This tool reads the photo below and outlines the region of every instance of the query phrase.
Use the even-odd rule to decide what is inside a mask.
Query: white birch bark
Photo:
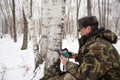
[[[62,47],[62,32],[64,20],[65,7],[65,3],[64,0],[42,0],[42,25],[41,40],[42,38],[41,43],[41,49],[42,59],[46,61],[45,66],[45,76],[48,75],[52,75],[51,73],[52,71],[54,75],[55,73],[55,68],[54,68],[50,66],[54,65],[54,62],[57,62],[58,57],[58,53],[54,50],[57,49],[63,48]]]
[[[37,34],[36,27],[35,25],[34,27],[34,23],[32,17],[31,9],[30,2],[32,0],[23,0],[23,9],[24,9],[27,20],[28,24],[28,28],[29,34],[33,43],[33,49],[35,57],[35,70],[37,66],[38,68],[38,65],[36,65],[38,60],[39,52],[39,45],[37,43],[37,37],[36,32]],[[40,58],[39,57],[39,59],[40,59]]]
[[[41,29],[40,31],[41,27],[41,24],[40,26],[41,20],[41,0],[33,0],[32,3],[33,3],[32,6],[32,19],[34,23],[34,28],[33,33],[32,37],[33,35],[33,42],[35,57],[35,70],[38,66],[39,68],[40,63],[41,65],[43,61],[40,53],[40,44],[39,44],[41,40],[41,31],[40,33]]]

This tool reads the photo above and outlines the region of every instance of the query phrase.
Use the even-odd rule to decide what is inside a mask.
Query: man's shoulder
[[[111,47],[112,48],[113,47],[112,44],[104,39],[100,38],[96,38],[96,39],[92,41],[91,39],[90,43],[86,43],[90,45],[87,46],[92,47]]]

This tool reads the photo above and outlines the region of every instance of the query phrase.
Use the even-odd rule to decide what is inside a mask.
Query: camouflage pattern
[[[99,29],[93,32],[88,35],[84,36],[79,39],[79,44],[80,46],[78,56],[76,57],[76,61],[79,62],[79,65],[72,62],[67,62],[65,67],[68,73],[70,74],[72,74],[68,76],[70,77],[65,77],[69,75],[66,75],[66,74],[59,76],[60,75],[55,76],[51,79],[48,80],[120,80],[120,56],[117,51],[113,46],[112,44],[117,42],[117,36],[112,32],[108,30],[106,30],[102,28],[103,29]]]
[[[69,73],[68,73],[61,75],[57,75],[48,79],[49,80],[77,80]]]
[[[108,30],[104,30],[102,27],[102,29],[98,29],[98,30],[86,36],[84,36],[80,39],[79,40],[80,47],[79,49],[79,53],[77,57],[76,56],[76,61],[80,62],[79,63],[79,65],[77,65],[71,62],[67,62],[66,67],[67,71],[69,71],[69,73],[73,75],[76,79],[81,80],[120,80],[120,56],[117,51],[113,46],[112,44],[117,42],[117,36],[112,32]]]

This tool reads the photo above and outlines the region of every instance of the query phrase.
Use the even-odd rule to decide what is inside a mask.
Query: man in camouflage
[[[117,37],[114,33],[109,30],[105,30],[104,28],[98,28],[98,21],[95,16],[87,16],[78,20],[80,30],[79,28],[79,30],[82,38],[78,39],[79,43],[79,50],[77,55],[71,52],[71,58],[75,58],[75,59],[79,64],[79,65],[72,62],[68,61],[68,59],[63,56],[60,57],[61,61],[65,67],[67,71],[67,73],[63,75],[58,75],[48,80],[120,80],[120,56],[117,51],[113,46],[112,44],[115,44],[117,41]]]

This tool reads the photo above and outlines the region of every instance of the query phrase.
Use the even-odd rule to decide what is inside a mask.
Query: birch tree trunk
[[[78,21],[79,15],[79,11],[81,0],[77,0],[77,13],[76,14],[77,18],[76,16],[77,26],[77,37],[79,37],[79,33],[78,28],[79,30]]]
[[[107,21],[106,26],[108,30],[109,24],[109,14],[110,10],[109,7],[110,9],[109,4],[109,0],[108,0],[107,5],[107,19],[106,23]]]
[[[78,13],[80,3],[78,3],[78,0],[75,1],[73,0],[75,3],[74,2],[75,6],[73,6],[72,11],[72,22],[70,23],[73,23],[71,27],[72,29],[71,28],[71,32],[73,35],[72,36],[73,38],[77,38],[78,37],[77,33],[78,35],[77,29],[78,31],[78,22],[77,24],[78,20],[78,15],[79,11]],[[71,5],[72,7],[72,4]]]
[[[33,10],[32,3],[34,1],[30,0],[23,0],[23,7],[25,12],[26,20],[27,18],[28,30],[29,34],[33,43],[33,51],[35,55],[35,69],[39,66],[40,62],[39,62],[41,58],[40,54],[39,53],[39,45],[37,43],[37,38],[36,33],[37,33],[35,29],[36,29],[36,25],[34,28],[34,22],[32,18],[32,13],[33,15],[32,8]],[[38,59],[39,59],[39,60],[38,61]]]
[[[98,0],[98,8],[99,12],[98,10],[99,14],[99,23],[101,24],[99,24],[101,28],[102,21],[101,23],[101,9],[100,4],[100,0]]]
[[[4,37],[3,36],[2,31],[2,21],[0,21],[0,27],[1,25],[0,30],[0,38]]]
[[[102,19],[103,23],[102,22],[103,27],[107,28],[106,27],[106,0],[104,0],[103,5],[103,13],[102,17],[103,15],[103,21]]]
[[[23,42],[21,50],[23,50],[27,49],[28,39],[28,26],[25,14],[24,9],[23,11],[23,15],[24,25],[23,38]]]
[[[35,67],[34,72],[36,76],[36,70],[40,69],[39,68],[39,65],[42,64],[43,60],[42,62],[42,57],[40,53],[40,44],[39,44],[41,40],[41,0],[32,0],[32,4],[31,2],[32,7],[32,11],[30,12],[32,12],[32,16],[33,18],[32,19],[34,23],[34,29],[30,28],[33,30],[29,31],[33,34],[32,36],[33,44],[33,48],[35,56]]]
[[[78,22],[77,24],[78,19],[79,9],[81,0],[74,0],[76,1],[72,0],[67,0],[66,3],[66,10],[65,21],[64,32],[65,30],[64,34],[65,32],[64,36],[65,34],[64,38],[67,38],[68,34],[70,36],[68,37],[77,38],[78,36],[77,32],[78,26],[77,27]]]
[[[25,47],[27,48],[27,42],[28,42],[28,39],[27,38],[29,37],[27,35],[28,35],[28,27],[30,28],[31,26],[34,26],[32,25],[32,17],[31,17],[31,13],[30,13],[30,0],[23,0],[23,19],[24,19],[24,33],[23,33],[23,44],[21,50],[25,49]],[[26,33],[27,32],[27,33]],[[27,34],[27,35],[26,35]]]
[[[14,42],[17,42],[17,38],[16,27],[16,22],[15,18],[16,20],[15,15],[15,2],[16,1],[12,0],[13,7],[12,11],[13,17],[13,36]]]
[[[92,15],[91,6],[91,0],[87,0],[87,13],[88,15]]]
[[[40,49],[41,47],[40,51],[41,49],[42,60],[45,61],[45,69],[44,76],[43,80],[47,80],[52,76],[53,76],[59,72],[60,70],[60,69],[59,65],[58,65],[60,61],[58,57],[59,57],[58,53],[54,50],[59,49],[63,48],[62,47],[62,42],[63,26],[64,22],[65,6],[65,1],[63,0],[42,0],[42,27],[41,37],[42,41],[41,39],[41,44],[39,45],[41,45]]]

